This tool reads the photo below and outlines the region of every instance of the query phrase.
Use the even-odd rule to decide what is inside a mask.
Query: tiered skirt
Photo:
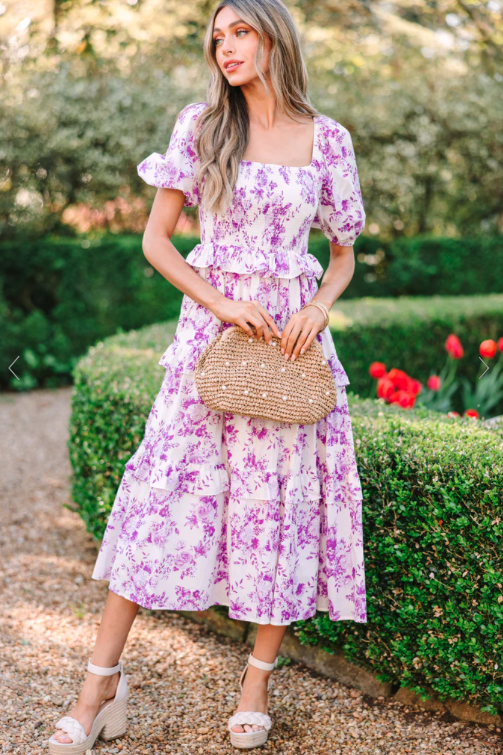
[[[349,380],[337,356],[329,329],[317,335],[336,380],[338,404],[329,415],[313,425],[294,425],[210,410],[200,399],[194,381],[194,367],[200,353],[218,333],[220,322],[208,309],[184,295],[175,338],[158,363],[166,369],[163,381],[147,420],[143,441],[126,464],[92,576],[109,581],[109,590],[149,609],[203,610],[215,605],[229,605],[229,617],[264,624],[284,625],[314,616],[317,610],[328,611],[331,619],[367,622],[362,525],[362,493],[357,467],[346,390]],[[238,300],[259,300],[283,330],[291,316],[318,291],[316,276],[303,273],[290,279],[261,273],[239,274],[210,265],[193,269],[226,296]]]

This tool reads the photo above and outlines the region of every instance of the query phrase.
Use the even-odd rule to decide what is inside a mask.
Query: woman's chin
[[[228,83],[232,86],[240,85],[244,83],[247,83],[247,77],[239,76],[235,75],[237,76],[231,76],[227,78]]]
[[[230,86],[239,86],[250,83],[254,76],[247,75],[245,72],[237,71],[233,74],[227,74],[226,78]]]

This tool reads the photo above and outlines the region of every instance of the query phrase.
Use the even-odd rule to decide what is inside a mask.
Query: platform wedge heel
[[[96,666],[89,660],[87,670],[95,674],[103,676],[110,676],[118,672],[120,673],[117,689],[114,698],[104,703],[94,719],[90,733],[87,735],[81,723],[76,719],[70,716],[63,716],[56,724],[55,728],[64,731],[72,739],[72,743],[62,743],[57,741],[53,734],[48,741],[49,755],[83,755],[92,748],[98,737],[108,741],[124,735],[127,729],[127,701],[129,693],[127,679],[124,673],[121,660],[116,666],[108,668]]]

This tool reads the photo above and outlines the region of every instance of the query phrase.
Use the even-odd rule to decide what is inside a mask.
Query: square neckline
[[[240,160],[240,165],[258,165],[264,167],[277,167],[292,170],[307,170],[313,167],[316,158],[316,154],[318,137],[318,120],[319,116],[313,116],[314,130],[313,140],[312,157],[311,161],[308,165],[302,166],[290,166],[282,164],[270,163],[265,163],[257,161],[245,160]]]

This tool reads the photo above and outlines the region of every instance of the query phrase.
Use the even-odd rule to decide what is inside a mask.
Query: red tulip
[[[394,368],[392,368],[389,372],[387,377],[393,384],[396,389],[407,390],[408,386],[409,377],[404,371]]]
[[[458,412],[454,411],[449,411],[447,415],[449,417],[458,417],[460,416]]]
[[[416,396],[420,393],[422,389],[422,385],[418,380],[411,378],[409,378],[408,392],[415,396]]]
[[[403,408],[413,408],[415,401],[415,396],[411,395],[411,394],[404,390],[400,389],[391,395],[388,403],[397,403]]]
[[[500,352],[503,352],[503,337],[501,337],[498,341],[498,348]]]
[[[441,378],[435,375],[433,375],[428,378],[427,385],[427,387],[432,391],[437,391],[440,389],[441,385]]]
[[[463,348],[459,339],[455,334],[450,334],[446,340],[445,347],[449,355],[454,359],[460,359],[464,354]]]
[[[378,379],[377,385],[377,396],[386,400],[392,395],[395,389],[393,383],[386,377]]]
[[[480,356],[486,358],[491,359],[495,356],[497,349],[497,343],[493,340],[489,339],[484,341],[480,344],[479,350]]]
[[[469,409],[464,412],[464,416],[467,416],[479,419],[479,413],[474,409]]]
[[[406,408],[413,408],[414,406],[416,397],[412,394],[407,392],[405,392],[406,398],[406,405],[403,403],[400,404]]]
[[[386,369],[384,364],[380,362],[372,362],[369,368],[369,373],[373,378],[377,379],[383,377],[386,373]]]

